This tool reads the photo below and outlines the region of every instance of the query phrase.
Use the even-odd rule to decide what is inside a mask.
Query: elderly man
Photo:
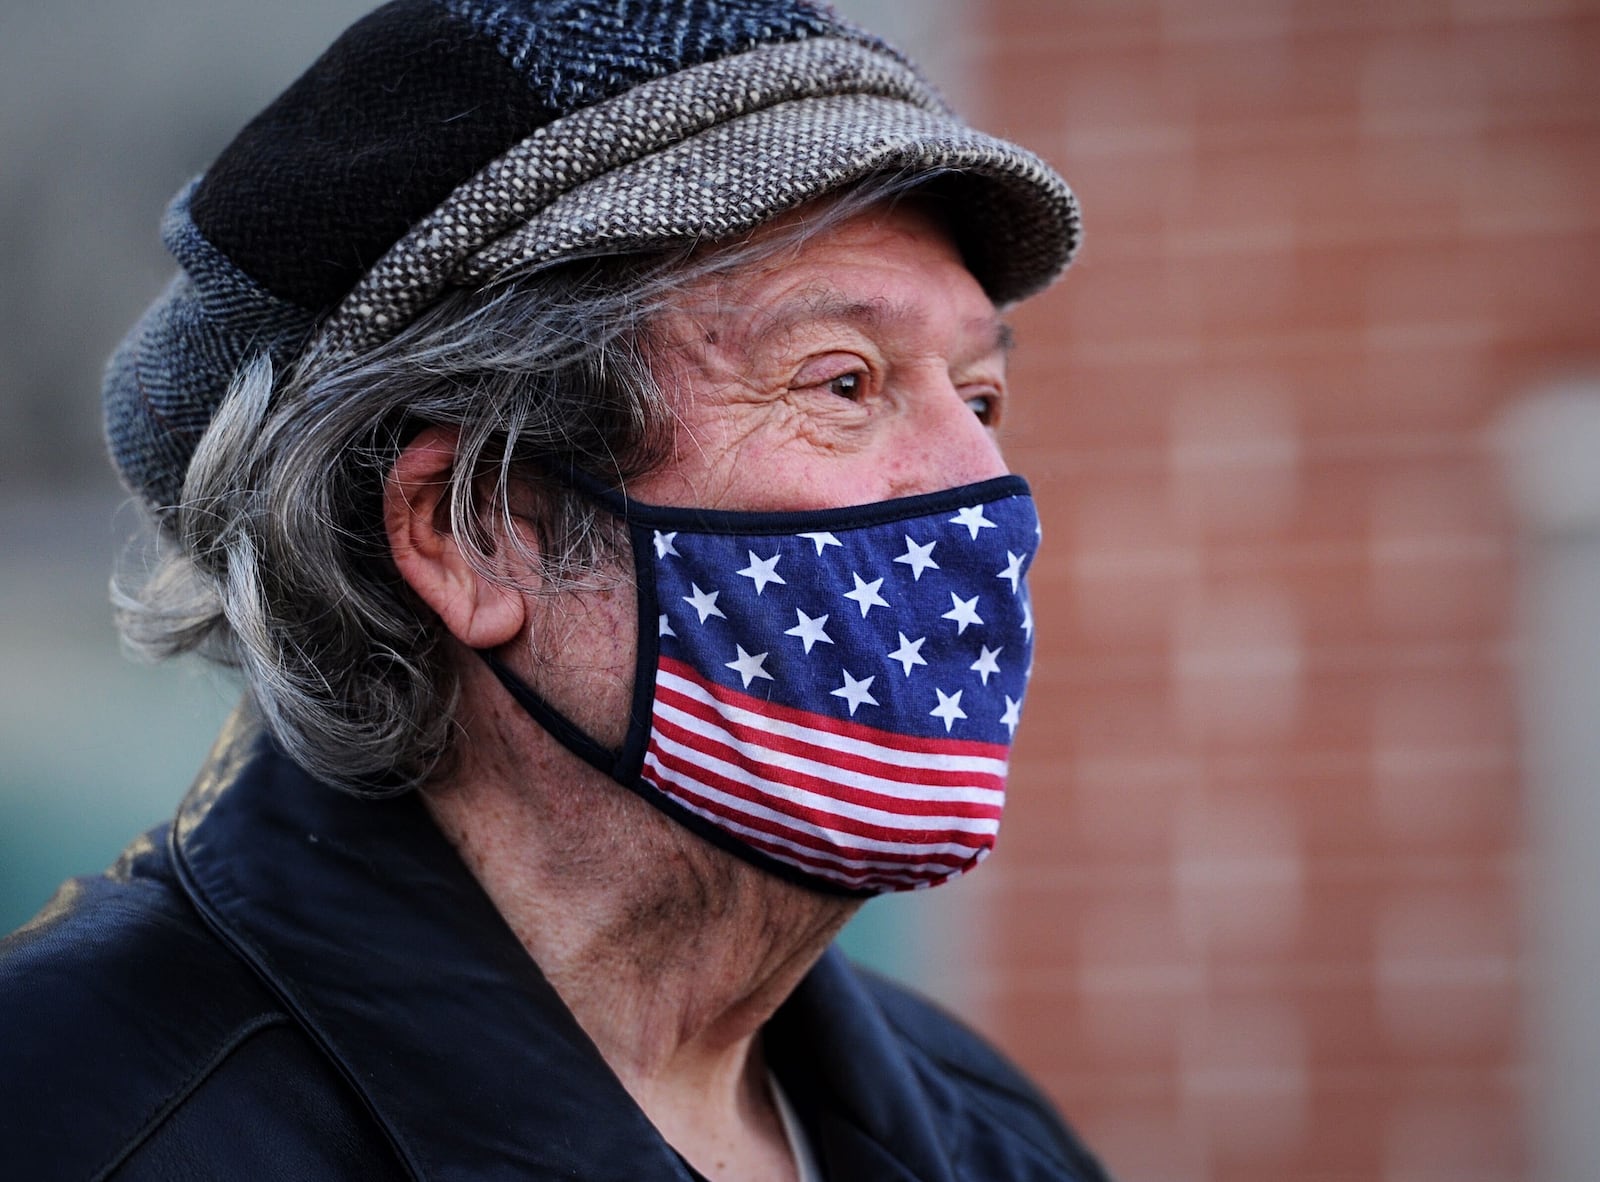
[[[105,876],[71,883],[0,957],[0,1116],[8,1175],[20,1178],[456,1178],[957,1180],[1098,1178],[1101,1172],[1030,1085],[981,1040],[902,989],[856,973],[827,945],[864,896],[952,879],[992,847],[1033,634],[1024,576],[1038,537],[1030,499],[994,442],[1008,405],[1007,331],[996,310],[1054,279],[1076,246],[1076,206],[1061,179],[1027,152],[964,127],[886,45],[806,0],[670,0],[592,5],[558,0],[397,0],[355,25],[174,201],[164,235],[183,269],[113,358],[106,384],[108,438],[122,477],[154,514],[164,550],[153,572],[118,598],[129,642],[157,655],[196,650],[241,669],[248,695],[172,825],[138,840]]]

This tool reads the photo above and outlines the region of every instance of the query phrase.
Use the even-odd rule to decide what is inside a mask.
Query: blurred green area
[[[6,655],[0,683],[0,747],[6,772],[0,779],[0,929],[10,930],[32,915],[66,876],[100,871],[134,835],[170,815],[238,692],[226,675],[183,662],[155,667],[134,664],[121,656],[106,599],[112,561],[122,544],[118,522],[131,526],[132,511],[117,512],[121,492],[108,487],[96,494],[26,499],[0,511],[0,601],[7,607],[0,619],[0,651]]]

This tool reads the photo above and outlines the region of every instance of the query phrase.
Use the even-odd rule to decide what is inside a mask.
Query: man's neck
[[[514,727],[527,758],[496,764],[512,743],[490,743],[466,748],[450,782],[425,794],[431,812],[524,946],[636,1102],[675,1148],[711,1178],[792,1178],[786,1137],[769,1093],[759,1033],[853,912],[854,901],[807,890],[749,865],[704,841],[539,735],[528,737],[526,719],[497,712],[488,722],[504,737]]]

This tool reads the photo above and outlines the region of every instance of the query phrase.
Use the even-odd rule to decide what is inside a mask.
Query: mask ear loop
[[[639,773],[649,741],[660,642],[654,572],[644,550],[651,544],[646,529],[629,520],[627,496],[609,488],[593,475],[574,467],[564,474],[568,485],[586,495],[619,520],[627,534],[632,552],[636,592],[636,660],[627,734],[621,750],[604,747],[575,724],[489,651],[474,650],[504,687],[541,728],[573,754],[613,780],[627,784]]]
[[[485,650],[474,650],[505,688],[537,724],[568,750],[607,776],[614,778],[622,762],[620,754],[599,744],[553,707],[497,658]]]
[[[620,519],[627,533],[634,558],[636,614],[636,647],[634,681],[628,728],[622,749],[616,757],[614,778],[624,782],[634,782],[641,771],[653,728],[654,705],[660,648],[660,615],[665,609],[659,600],[654,567],[647,554],[653,543],[646,527],[636,525],[624,515]]]

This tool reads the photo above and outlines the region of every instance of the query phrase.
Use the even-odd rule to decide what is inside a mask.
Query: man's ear
[[[493,649],[521,635],[527,623],[526,605],[521,594],[482,574],[470,561],[450,528],[449,498],[450,480],[456,457],[458,435],[452,428],[427,427],[401,451],[386,481],[384,491],[384,522],[392,557],[403,580],[428,604],[455,638],[473,649]]]

